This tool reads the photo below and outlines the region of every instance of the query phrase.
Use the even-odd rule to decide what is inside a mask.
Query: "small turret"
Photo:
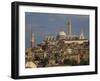
[[[84,34],[82,31],[79,37],[79,39],[85,39]]]

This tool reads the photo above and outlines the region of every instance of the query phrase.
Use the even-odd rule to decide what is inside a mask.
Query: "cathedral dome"
[[[62,32],[59,32],[59,36],[66,36],[66,33],[64,31],[60,31]]]

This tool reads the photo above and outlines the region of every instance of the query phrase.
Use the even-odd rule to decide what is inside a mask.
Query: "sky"
[[[30,47],[31,33],[32,32],[34,32],[35,36],[35,42],[36,44],[41,43],[41,40],[42,42],[44,36],[55,36],[61,31],[63,31],[67,33],[67,23],[70,19],[71,20],[72,30],[72,35],[78,35],[78,37],[83,30],[85,37],[85,38],[89,39],[89,15],[82,15],[66,14],[61,14],[45,13],[39,13],[29,12],[25,12],[25,48],[26,48]]]

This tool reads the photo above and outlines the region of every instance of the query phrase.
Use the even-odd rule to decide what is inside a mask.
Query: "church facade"
[[[45,40],[51,41],[55,40],[53,41],[57,40],[55,41],[60,40],[64,40],[65,43],[76,43],[81,44],[85,42],[88,42],[88,39],[85,38],[83,30],[81,33],[80,31],[80,35],[76,36],[78,35],[73,35],[72,32],[72,26],[71,21],[68,21],[66,29],[67,31],[66,32],[62,31],[59,32],[57,36],[49,36],[45,37]]]

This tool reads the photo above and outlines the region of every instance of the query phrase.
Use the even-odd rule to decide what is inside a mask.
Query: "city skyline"
[[[35,43],[39,43],[43,40],[44,36],[55,36],[61,31],[65,31],[63,32],[67,33],[67,23],[70,19],[71,20],[72,30],[72,35],[74,35],[74,34],[79,36],[82,31],[83,31],[86,38],[89,39],[89,16],[87,15],[80,15],[64,14],[54,14],[42,13],[38,13],[26,12],[25,15],[25,46],[26,48],[30,47],[30,42],[31,38],[30,35],[31,37],[31,32],[34,32],[35,36]]]

